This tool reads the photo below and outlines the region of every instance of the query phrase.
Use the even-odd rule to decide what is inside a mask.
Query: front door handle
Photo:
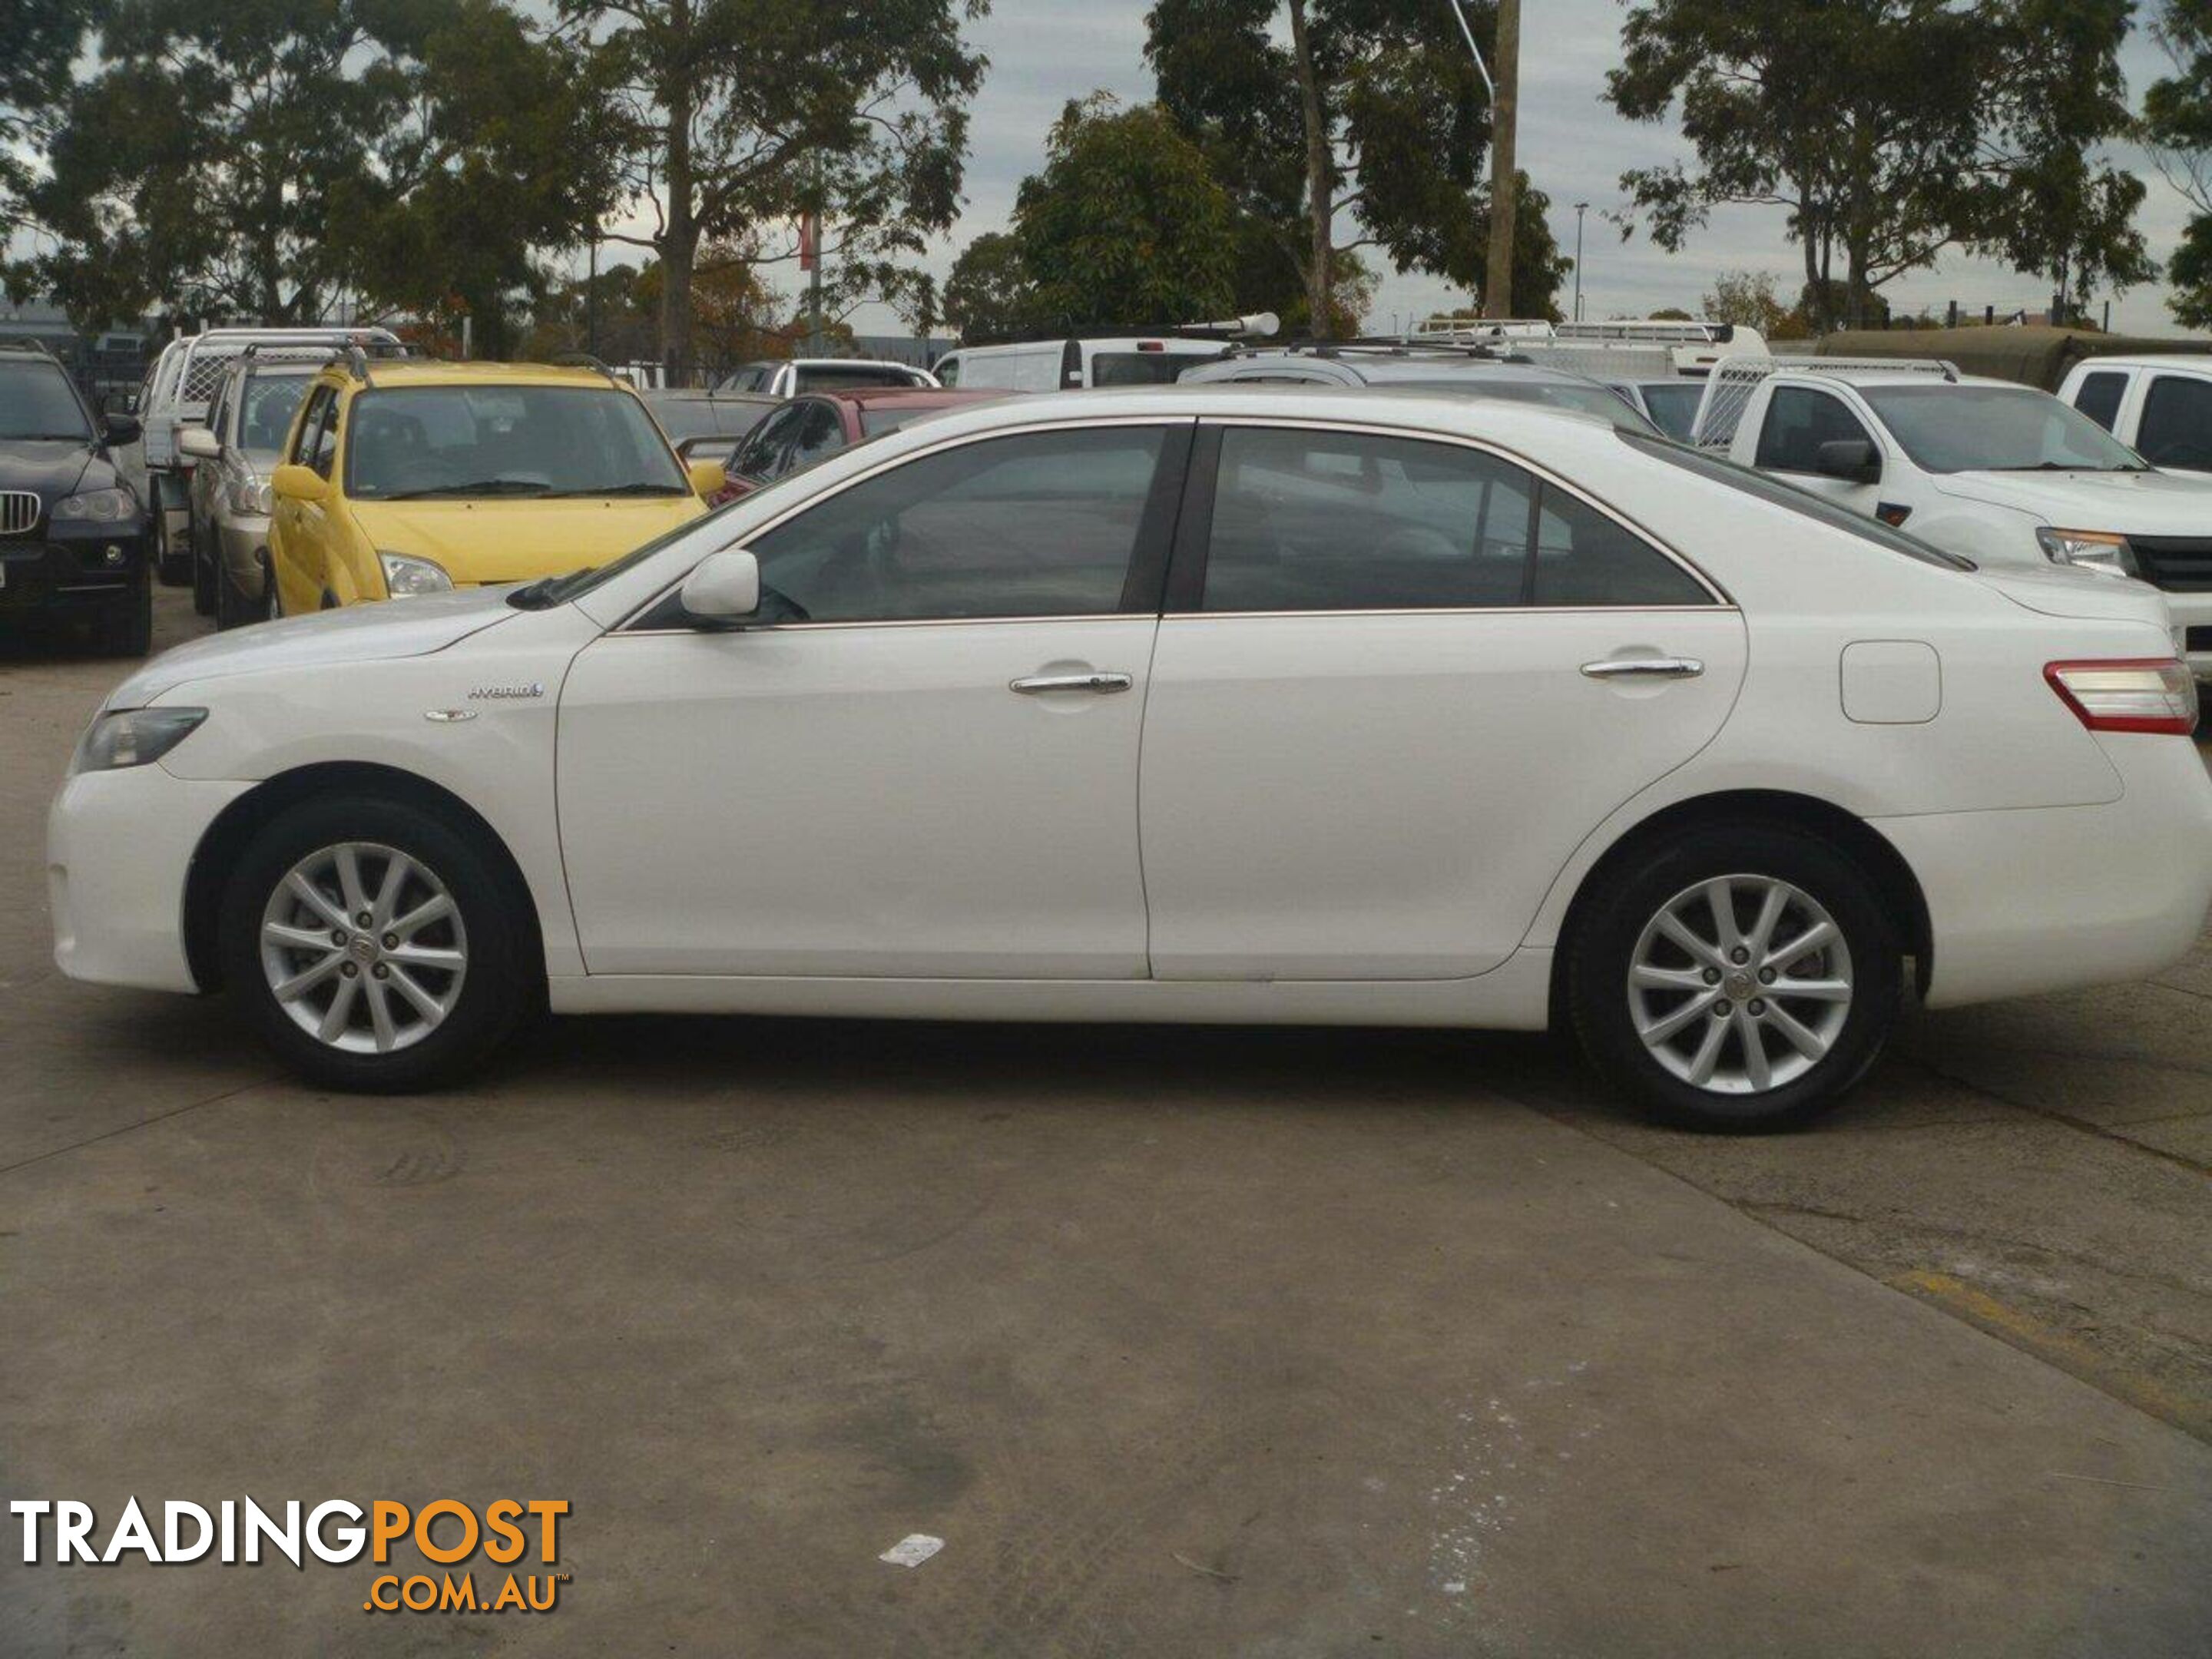
[[[1687,678],[1702,675],[1705,665],[1699,659],[1679,657],[1650,657],[1604,659],[1583,665],[1580,671],[1583,676],[1596,679],[1623,678]]]
[[[1009,689],[1020,695],[1032,695],[1067,691],[1109,694],[1130,690],[1134,681],[1127,672],[1089,672],[1031,676],[1011,681]]]

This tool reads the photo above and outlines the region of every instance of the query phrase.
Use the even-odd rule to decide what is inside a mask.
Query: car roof
[[[823,388],[801,394],[805,398],[836,400],[864,407],[881,405],[931,408],[1000,398],[1009,394],[997,388],[953,388],[917,386],[866,386]]]
[[[1955,378],[1930,373],[1878,369],[1830,369],[1820,368],[1815,359],[1802,364],[1791,363],[1777,368],[1775,374],[1828,380],[1855,386],[1960,386],[2003,387],[2022,391],[2040,390],[1998,378],[1960,374]]]
[[[2212,373],[2212,353],[2098,354],[2084,359],[2076,367],[2081,373],[2093,373],[2100,369],[2122,369],[2128,370],[2179,368],[2200,373]]]
[[[429,386],[565,385],[614,390],[635,395],[629,385],[597,368],[570,365],[381,359],[370,361],[368,384],[374,388]],[[343,358],[325,366],[349,380],[356,378]]]
[[[1326,348],[1270,349],[1233,354],[1186,374],[1183,384],[1229,384],[1237,370],[1321,362],[1347,370],[1369,385],[1407,381],[1434,382],[1455,379],[1515,380],[1534,384],[1604,384],[1585,374],[1554,367],[1462,352]]]

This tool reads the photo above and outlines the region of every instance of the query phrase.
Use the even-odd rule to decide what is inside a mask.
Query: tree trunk
[[[1516,149],[1519,0],[1498,0],[1492,71],[1495,89],[1492,113],[1492,151],[1491,226],[1484,295],[1484,315],[1496,319],[1512,316],[1512,284],[1517,194]]]
[[[1304,0],[1289,0],[1291,32],[1305,132],[1308,206],[1311,246],[1305,273],[1311,337],[1323,340],[1332,335],[1330,298],[1333,289],[1333,223],[1329,135],[1326,125],[1317,76],[1309,44]]]
[[[698,237],[694,212],[690,124],[692,112],[692,90],[683,60],[690,41],[690,18],[688,0],[673,0],[669,11],[670,61],[665,65],[662,101],[667,113],[667,146],[664,177],[667,204],[665,230],[658,240],[662,279],[659,321],[662,359],[671,386],[686,384],[693,356],[691,286]]]

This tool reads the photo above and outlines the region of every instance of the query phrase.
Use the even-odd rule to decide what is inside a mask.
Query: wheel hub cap
[[[1644,926],[1632,954],[1626,994],[1632,1025],[1652,1058],[1671,1074],[1697,1088],[1721,1094],[1755,1094],[1784,1085],[1809,1071],[1827,1055],[1848,1020],[1855,989],[1850,957],[1840,929],[1815,898],[1786,881],[1756,874],[1735,874],[1700,882],[1670,898]]]
[[[374,842],[347,842],[325,848],[300,860],[274,888],[262,918],[261,961],[268,988],[288,1018],[322,1044],[351,1052],[381,1054],[413,1045],[441,1026],[459,1001],[469,963],[468,943],[460,913],[441,878],[430,868],[402,850]]]

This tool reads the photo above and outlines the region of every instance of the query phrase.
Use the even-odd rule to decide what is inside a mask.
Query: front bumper
[[[47,878],[57,967],[71,979],[190,994],[198,989],[187,959],[184,931],[185,894],[191,860],[210,825],[227,805],[253,787],[249,781],[180,780],[158,763],[72,776],[65,781],[50,809],[47,829]]]
[[[2172,965],[2194,947],[2212,904],[2212,780],[2195,744],[2179,737],[2113,733],[2099,739],[2124,782],[2120,799],[2100,805],[1877,817],[1869,823],[1899,850],[1919,881],[1929,915],[1934,950],[1925,1001],[1935,1008],[2143,978]]]
[[[217,515],[216,526],[222,571],[239,590],[250,594],[258,592],[266,569],[270,520],[263,516],[232,515],[226,512]]]
[[[128,596],[146,568],[149,541],[143,520],[108,526],[88,526],[58,536],[50,526],[46,539],[0,542],[0,615],[109,603]]]

